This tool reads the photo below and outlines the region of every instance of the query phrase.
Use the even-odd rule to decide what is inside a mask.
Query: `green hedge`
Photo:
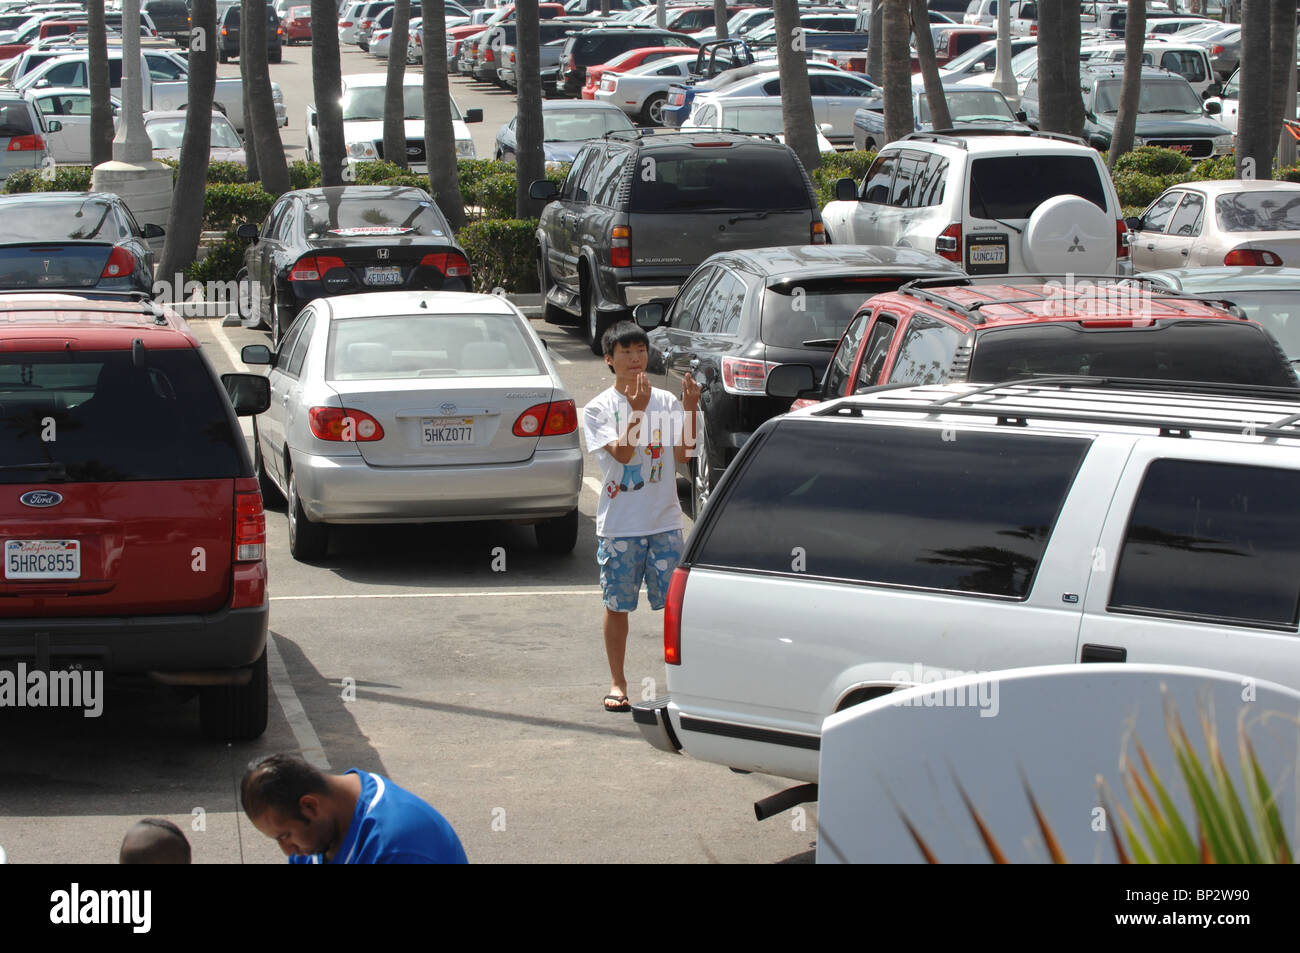
[[[1115,164],[1115,174],[1132,171],[1151,176],[1161,176],[1188,172],[1192,167],[1192,162],[1186,155],[1175,150],[1150,146],[1140,146],[1119,157]]]
[[[238,237],[232,228],[219,243],[209,249],[207,255],[200,261],[192,262],[185,272],[185,279],[202,282],[213,281],[230,281],[235,279],[244,262],[244,254],[249,244]]]
[[[205,195],[204,228],[208,230],[226,229],[245,221],[259,223],[264,220],[274,201],[274,197],[262,189],[260,183],[215,183],[207,186]]]
[[[490,292],[499,286],[512,293],[535,293],[539,291],[536,263],[537,247],[535,233],[539,221],[511,219],[487,220],[469,223],[457,235],[471,263],[475,291]]]
[[[4,193],[11,194],[50,191],[69,191],[86,192],[90,190],[92,169],[88,166],[60,166],[55,169],[54,176],[50,179],[43,178],[42,173],[49,174],[43,169],[22,170],[11,174],[4,181]]]
[[[818,208],[822,208],[834,199],[834,188],[836,180],[847,177],[859,181],[864,177],[876,155],[875,151],[852,151],[841,153],[822,155],[822,165],[810,174],[816,194]]]

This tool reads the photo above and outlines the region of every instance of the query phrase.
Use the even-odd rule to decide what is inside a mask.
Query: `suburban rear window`
[[[764,289],[761,314],[761,340],[769,346],[800,348],[819,345],[808,342],[828,342],[819,346],[833,347],[863,303],[874,295],[897,289],[906,278],[839,278],[830,280],[792,281]]]
[[[1097,161],[1087,156],[1026,155],[977,158],[971,164],[969,198],[970,214],[976,218],[1023,220],[1029,218],[1037,207],[1049,199],[1061,195],[1071,194],[1081,196],[1107,211],[1106,194],[1099,174]]]
[[[1067,323],[987,329],[977,333],[969,380],[977,382],[994,382],[1038,374],[1251,384],[1297,388],[1297,379],[1274,342],[1257,325],[1230,321],[1190,320],[1167,323],[1148,329],[1086,329]]]
[[[724,498],[695,561],[700,565],[1018,598],[1026,596],[1080,462],[1091,443],[1088,439],[961,430],[941,441],[939,431],[809,420],[785,420],[775,427],[744,464]]]
[[[791,153],[782,150],[731,146],[703,146],[657,151],[640,156],[637,174],[633,176],[629,212],[651,212],[698,210],[772,211],[810,209],[811,201],[802,176]]]
[[[331,380],[373,380],[403,378],[453,378],[499,376],[526,376],[546,373],[514,315],[449,315],[439,314],[349,318],[332,322],[326,359],[326,377]]]
[[[144,367],[136,368],[130,351],[0,352],[0,424],[7,438],[0,442],[0,484],[28,484],[52,479],[48,464],[63,465],[67,482],[106,482],[232,478],[242,475],[236,440],[243,442],[229,415],[228,403],[197,350],[147,350]]]
[[[1109,606],[1112,611],[1152,612],[1241,623],[1296,627],[1300,597],[1300,511],[1294,503],[1300,496],[1300,472],[1286,469],[1167,459],[1151,463],[1130,517]]]

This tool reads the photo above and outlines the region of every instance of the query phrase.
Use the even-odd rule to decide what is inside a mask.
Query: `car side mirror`
[[[834,129],[834,125],[831,123],[820,123],[819,126],[820,132],[824,135],[829,135]]]
[[[1017,120],[1022,123],[1027,121],[1027,113],[1023,110],[1017,110],[1014,115]]]
[[[1209,115],[1219,115],[1222,111],[1222,106],[1221,102],[1215,101],[1209,101],[1204,104],[1204,111]]]
[[[273,358],[270,348],[265,345],[246,345],[241,350],[241,361],[248,365],[271,365]]]
[[[972,66],[971,71],[973,73],[981,73],[986,72],[987,66],[982,62],[977,62]]]
[[[467,123],[478,123],[483,121],[483,110],[480,108],[470,108],[464,114],[464,121]]]
[[[792,363],[778,365],[770,370],[767,377],[765,388],[768,397],[789,399],[793,400],[817,389],[817,380],[813,366],[806,364]]]
[[[666,312],[664,304],[660,302],[651,302],[638,305],[633,309],[633,315],[636,322],[642,329],[649,330],[662,326]]]
[[[1130,217],[1125,219],[1125,223],[1128,229],[1132,231],[1139,231],[1143,230],[1143,227],[1141,219],[1136,217]]]
[[[859,200],[857,184],[852,178],[841,178],[836,180],[834,193],[836,201],[855,202]]]
[[[55,133],[61,131],[63,128],[63,124],[57,120],[49,120],[46,124],[46,130],[50,133]]]
[[[142,234],[145,239],[163,237],[165,233],[165,229],[161,226],[155,223],[147,223],[142,226]]]
[[[549,201],[554,199],[559,194],[559,190],[557,186],[553,181],[544,179],[535,181],[530,184],[529,191],[530,198],[541,201]]]
[[[313,128],[318,126],[318,117],[317,113],[313,112],[310,117],[310,124]]]
[[[257,240],[259,229],[256,224],[247,222],[239,225],[236,230],[236,236],[242,240],[251,242]]]
[[[236,373],[222,374],[222,382],[238,416],[254,416],[265,412],[270,407],[270,392],[269,379],[263,375]]]

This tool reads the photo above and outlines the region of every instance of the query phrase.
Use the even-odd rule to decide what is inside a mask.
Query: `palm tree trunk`
[[[1275,0],[1271,9],[1270,42],[1270,91],[1269,128],[1274,149],[1270,157],[1270,169],[1275,156],[1283,118],[1295,118],[1285,116],[1288,93],[1288,84],[1296,83],[1296,12],[1290,3]]]
[[[316,110],[318,154],[313,157],[321,166],[321,181],[323,186],[338,186],[344,184],[346,153],[341,104],[341,56],[336,25],[337,15],[334,0],[312,0],[312,72],[313,92]]]
[[[773,5],[777,39],[777,54],[781,101],[786,142],[799,158],[809,173],[822,164],[816,138],[815,114],[813,108],[797,0],[774,0]]]
[[[517,217],[521,219],[539,218],[544,203],[531,199],[528,193],[531,182],[542,178],[545,174],[544,137],[542,117],[542,95],[540,79],[540,37],[538,0],[517,0],[516,9],[517,27],[516,42],[518,89],[517,104],[516,143]]]
[[[289,174],[273,103],[267,51],[267,4],[262,0],[242,0],[240,32],[240,47],[241,69],[247,64],[245,83],[251,114],[245,116],[245,123],[256,143],[258,166],[263,188],[272,195],[279,196],[290,189]]]
[[[251,86],[248,59],[240,55],[239,60],[243,106],[245,151],[248,182],[260,182],[260,168],[258,160],[257,144],[253,126],[250,90]],[[241,5],[241,17],[243,11]]]
[[[424,136],[431,194],[452,228],[458,231],[466,224],[467,219],[459,186],[456,149],[451,110],[451,97],[447,70],[445,8],[444,0],[431,0],[422,6],[424,12],[425,56],[423,86],[425,117]]]
[[[883,32],[883,5],[882,0],[872,0],[868,34],[867,71],[868,77],[879,85],[883,81],[882,60]]]
[[[727,26],[728,8],[727,0],[714,0],[715,28],[715,38],[718,40],[725,40],[729,38]]]
[[[1145,0],[1128,0],[1126,22],[1124,74],[1121,86],[1119,107],[1108,152],[1108,168],[1113,172],[1117,159],[1132,149],[1137,116],[1140,103],[1142,56],[1145,34],[1146,10]]]
[[[1071,135],[1082,137],[1085,118],[1079,78],[1080,74],[1081,20],[1081,0],[1061,0],[1062,31],[1062,70],[1065,87],[1064,93],[1068,119],[1067,132]],[[1140,35],[1145,35],[1145,27]],[[1129,34],[1126,27],[1126,40]]]
[[[388,161],[396,163],[404,169],[408,168],[406,149],[404,78],[409,28],[410,0],[396,0],[387,67],[383,135],[383,157]]]
[[[885,134],[886,142],[893,142],[915,131],[915,123],[913,110],[909,44],[910,22],[909,0],[876,0],[884,6],[882,28],[882,62]]]
[[[193,46],[189,52],[188,101],[186,124],[179,160],[179,165],[158,273],[166,282],[195,258],[202,227],[205,201],[206,177],[210,154],[211,127],[217,67],[216,45],[209,40],[216,37],[216,0],[191,0],[191,26],[201,29],[205,41],[200,48]],[[181,288],[173,288],[173,300],[179,299]]]
[[[1270,45],[1268,33],[1270,18],[1267,0],[1243,0],[1241,12],[1241,62],[1239,76],[1238,142],[1236,153],[1236,173],[1238,178],[1270,179],[1274,141],[1275,137],[1270,126]]]
[[[1067,85],[1063,67],[1064,51],[1064,13],[1060,3],[1052,2],[1039,3],[1039,27],[1037,48],[1038,64],[1038,128],[1045,131],[1066,133],[1069,129],[1070,115],[1067,99]],[[1069,81],[1077,88],[1079,84],[1075,77]]]
[[[91,165],[95,166],[112,160],[112,142],[115,133],[111,105],[106,28],[104,16],[104,0],[87,0],[88,30],[88,80],[91,107],[90,138]]]
[[[946,101],[933,44],[933,36],[929,28],[928,6],[926,0],[911,0],[911,22],[914,35],[933,129],[950,129],[953,124]]]

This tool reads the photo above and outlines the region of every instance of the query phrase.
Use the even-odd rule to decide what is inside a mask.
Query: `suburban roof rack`
[[[970,136],[1011,136],[1043,138],[1066,142],[1073,144],[1088,145],[1083,139],[1065,134],[1025,129],[991,128],[973,127],[969,129],[948,129],[929,132],[914,132],[903,137],[901,141],[930,141],[953,146],[964,149],[968,148],[965,139]]]
[[[699,133],[724,133],[744,136],[750,138],[763,138],[773,141],[779,141],[776,135],[767,133],[750,133],[727,127],[637,127],[633,129],[612,130],[605,133],[603,139],[620,139],[630,141],[650,137]]]
[[[123,314],[133,314],[131,310],[123,310],[118,308],[96,307],[96,304],[122,303],[127,304],[135,303],[140,305],[138,313],[153,319],[154,323],[164,325],[168,323],[168,316],[161,304],[148,293],[141,291],[76,290],[62,289],[0,289],[0,305],[11,297],[21,297],[44,293],[66,295],[77,300],[34,300],[23,303],[23,311],[78,311]]]

